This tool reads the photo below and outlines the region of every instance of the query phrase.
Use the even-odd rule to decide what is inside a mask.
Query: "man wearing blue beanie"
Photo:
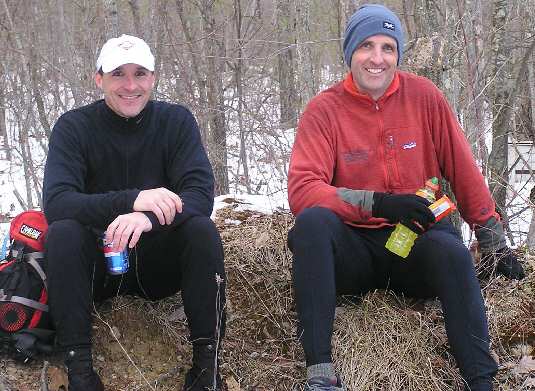
[[[507,245],[499,214],[462,130],[442,93],[427,79],[398,69],[403,53],[404,38],[400,19],[383,5],[369,4],[359,8],[348,21],[343,44],[344,58],[350,70],[346,78],[320,93],[309,102],[300,119],[291,158],[288,179],[289,205],[296,219],[287,242],[293,254],[293,280],[299,323],[298,333],[304,349],[307,367],[306,391],[340,391],[344,389],[332,363],[331,341],[337,295],[360,295],[375,289],[389,289],[400,294],[416,297],[438,297],[442,305],[448,339],[468,391],[490,391],[497,366],[489,351],[489,335],[484,304],[471,255],[448,217],[439,220],[428,205],[443,195],[440,186],[432,184],[426,198],[416,194],[433,177],[447,180],[454,190],[458,208],[463,218],[474,229],[488,273],[498,272],[513,280],[525,277],[522,266]],[[385,246],[398,222],[410,228],[418,238],[407,254],[394,253]]]

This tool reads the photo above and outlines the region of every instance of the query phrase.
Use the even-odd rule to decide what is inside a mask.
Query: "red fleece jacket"
[[[319,206],[331,209],[348,224],[373,228],[387,225],[386,220],[371,217],[371,212],[341,200],[335,191],[341,187],[358,190],[398,193],[414,193],[431,177],[445,178],[451,183],[461,215],[470,226],[486,223],[491,216],[497,217],[494,203],[462,130],[443,95],[433,83],[427,79],[399,70],[385,94],[376,102],[366,95],[358,94],[350,72],[346,79],[323,91],[309,102],[300,120],[291,158],[288,179],[289,204],[294,215],[298,215],[304,208]]]

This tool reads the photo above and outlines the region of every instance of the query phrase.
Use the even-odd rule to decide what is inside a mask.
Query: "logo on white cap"
[[[125,41],[121,43],[118,46],[125,50],[128,50],[134,46],[134,43],[129,41]]]
[[[136,37],[123,34],[119,37],[110,39],[104,44],[100,52],[96,65],[97,71],[102,70],[102,72],[107,73],[125,64],[132,63],[143,67],[150,71],[154,71],[154,57],[149,47],[145,41]]]

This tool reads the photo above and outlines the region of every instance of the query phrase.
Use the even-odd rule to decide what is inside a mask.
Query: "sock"
[[[307,379],[310,379],[314,377],[320,377],[335,378],[336,376],[333,365],[332,363],[322,363],[313,365],[307,367]]]

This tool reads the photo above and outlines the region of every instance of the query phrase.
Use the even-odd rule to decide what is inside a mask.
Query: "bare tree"
[[[292,6],[293,2],[288,0],[276,0],[276,12],[277,26],[279,37],[278,67],[279,94],[280,106],[280,121],[282,126],[286,127],[295,128],[297,121],[298,111],[301,102],[297,93],[295,69],[296,65],[295,60],[296,53],[295,48],[295,30],[296,26],[295,13],[295,8]]]
[[[106,36],[110,38],[110,37],[114,37],[118,36],[120,31],[119,24],[119,17],[117,5],[117,0],[103,0],[103,3],[105,15],[105,20]]]
[[[237,47],[235,51],[236,59],[232,65],[234,72],[234,78],[236,90],[237,102],[237,121],[240,143],[240,148],[238,168],[238,176],[240,167],[243,167],[243,180],[241,181],[250,195],[251,191],[251,187],[247,157],[246,143],[247,135],[247,131],[244,126],[244,101],[245,97],[243,85],[244,57],[244,52],[243,48],[245,43],[242,30],[243,18],[241,0],[234,0],[234,16],[236,40]]]
[[[0,74],[0,137],[2,137],[2,148],[4,151],[6,160],[9,161],[11,160],[10,144],[6,126],[6,118],[5,114],[6,112],[4,91],[3,78],[4,73],[2,71]],[[0,72],[2,69],[0,66]]]
[[[200,0],[199,4],[202,22],[202,29],[204,36],[204,53],[206,60],[207,97],[208,105],[210,111],[208,115],[209,130],[208,145],[208,152],[211,159],[216,180],[216,195],[228,193],[229,187],[228,178],[226,138],[226,124],[221,75],[220,57],[224,40],[222,36],[224,31],[217,25],[215,16],[216,12],[214,0]]]
[[[310,40],[311,34],[311,15],[313,4],[312,0],[296,0],[297,12],[296,10],[298,22],[296,30],[298,31],[298,52],[299,76],[300,82],[299,82],[302,100],[306,104],[319,90],[319,77],[316,67]]]

